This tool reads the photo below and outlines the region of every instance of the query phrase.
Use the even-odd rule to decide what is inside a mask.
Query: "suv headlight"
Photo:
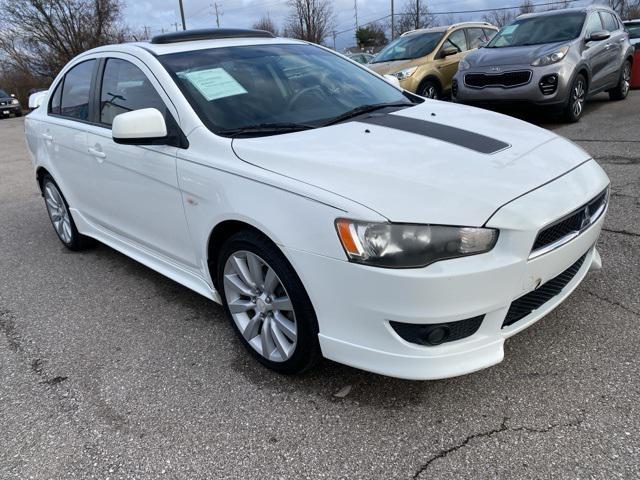
[[[471,66],[469,62],[465,59],[461,59],[458,65],[458,69],[459,71],[463,71],[467,70],[472,67]]]
[[[560,49],[538,58],[532,62],[531,66],[544,66],[559,62],[561,60],[566,56],[569,50],[569,46],[564,46],[560,48]]]
[[[488,252],[495,246],[499,233],[497,229],[468,227],[459,227],[436,225],[400,224],[356,221],[347,219],[337,219],[336,228],[343,247],[350,261],[373,266],[391,268],[412,268],[423,267],[438,261]]]
[[[409,77],[417,70],[417,66],[415,66],[390,74],[401,80],[403,80]]]
[[[11,104],[15,105],[19,104],[19,101],[16,99],[12,99]]]

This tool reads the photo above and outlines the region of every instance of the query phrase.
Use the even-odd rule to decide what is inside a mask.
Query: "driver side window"
[[[116,58],[109,58],[105,64],[100,95],[100,123],[110,127],[114,118],[119,114],[135,110],[147,108],[156,108],[167,120],[167,110],[163,101],[147,77],[138,67],[127,61]]]
[[[587,23],[586,34],[586,38],[587,38],[597,31],[602,31],[603,27],[601,19],[598,13],[594,11],[589,17]]]

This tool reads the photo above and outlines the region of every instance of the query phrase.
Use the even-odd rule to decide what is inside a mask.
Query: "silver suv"
[[[485,47],[469,54],[460,64],[452,86],[452,94],[456,102],[471,104],[484,104],[528,102],[539,105],[549,105],[560,109],[569,122],[577,122],[583,114],[585,98],[606,90],[612,100],[623,100],[629,92],[633,52],[628,35],[616,13],[608,8],[594,6],[590,7],[523,15],[501,29]]]

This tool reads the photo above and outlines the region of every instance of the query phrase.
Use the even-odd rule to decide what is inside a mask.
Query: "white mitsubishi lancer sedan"
[[[471,373],[502,361],[504,340],[533,324],[565,300],[590,270],[601,266],[596,246],[608,203],[609,178],[587,152],[546,130],[485,110],[425,99],[400,90],[382,77],[326,48],[253,30],[216,29],[174,33],[156,37],[150,42],[99,47],[75,58],[59,74],[41,104],[25,121],[27,142],[50,219],[61,242],[71,250],[80,250],[94,238],[222,305],[241,342],[258,361],[279,372],[294,373],[311,367],[321,356],[358,368],[406,379],[435,379]]]

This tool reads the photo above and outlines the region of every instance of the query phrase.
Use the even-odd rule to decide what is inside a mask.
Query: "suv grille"
[[[543,305],[561,292],[566,286],[575,276],[583,264],[587,254],[587,252],[581,257],[571,266],[557,276],[545,283],[535,290],[519,298],[512,302],[503,323],[502,327],[510,326],[522,319]]]
[[[10,105],[11,101],[0,101],[0,106],[6,106]]]
[[[581,206],[573,212],[549,226],[539,232],[533,245],[532,252],[535,252],[561,239],[572,235],[575,236],[590,226],[600,215],[606,206],[608,189],[606,189],[585,205]]]
[[[474,88],[497,87],[515,87],[529,83],[532,75],[530,71],[513,71],[498,74],[470,73],[465,75],[465,84],[469,87]]]

